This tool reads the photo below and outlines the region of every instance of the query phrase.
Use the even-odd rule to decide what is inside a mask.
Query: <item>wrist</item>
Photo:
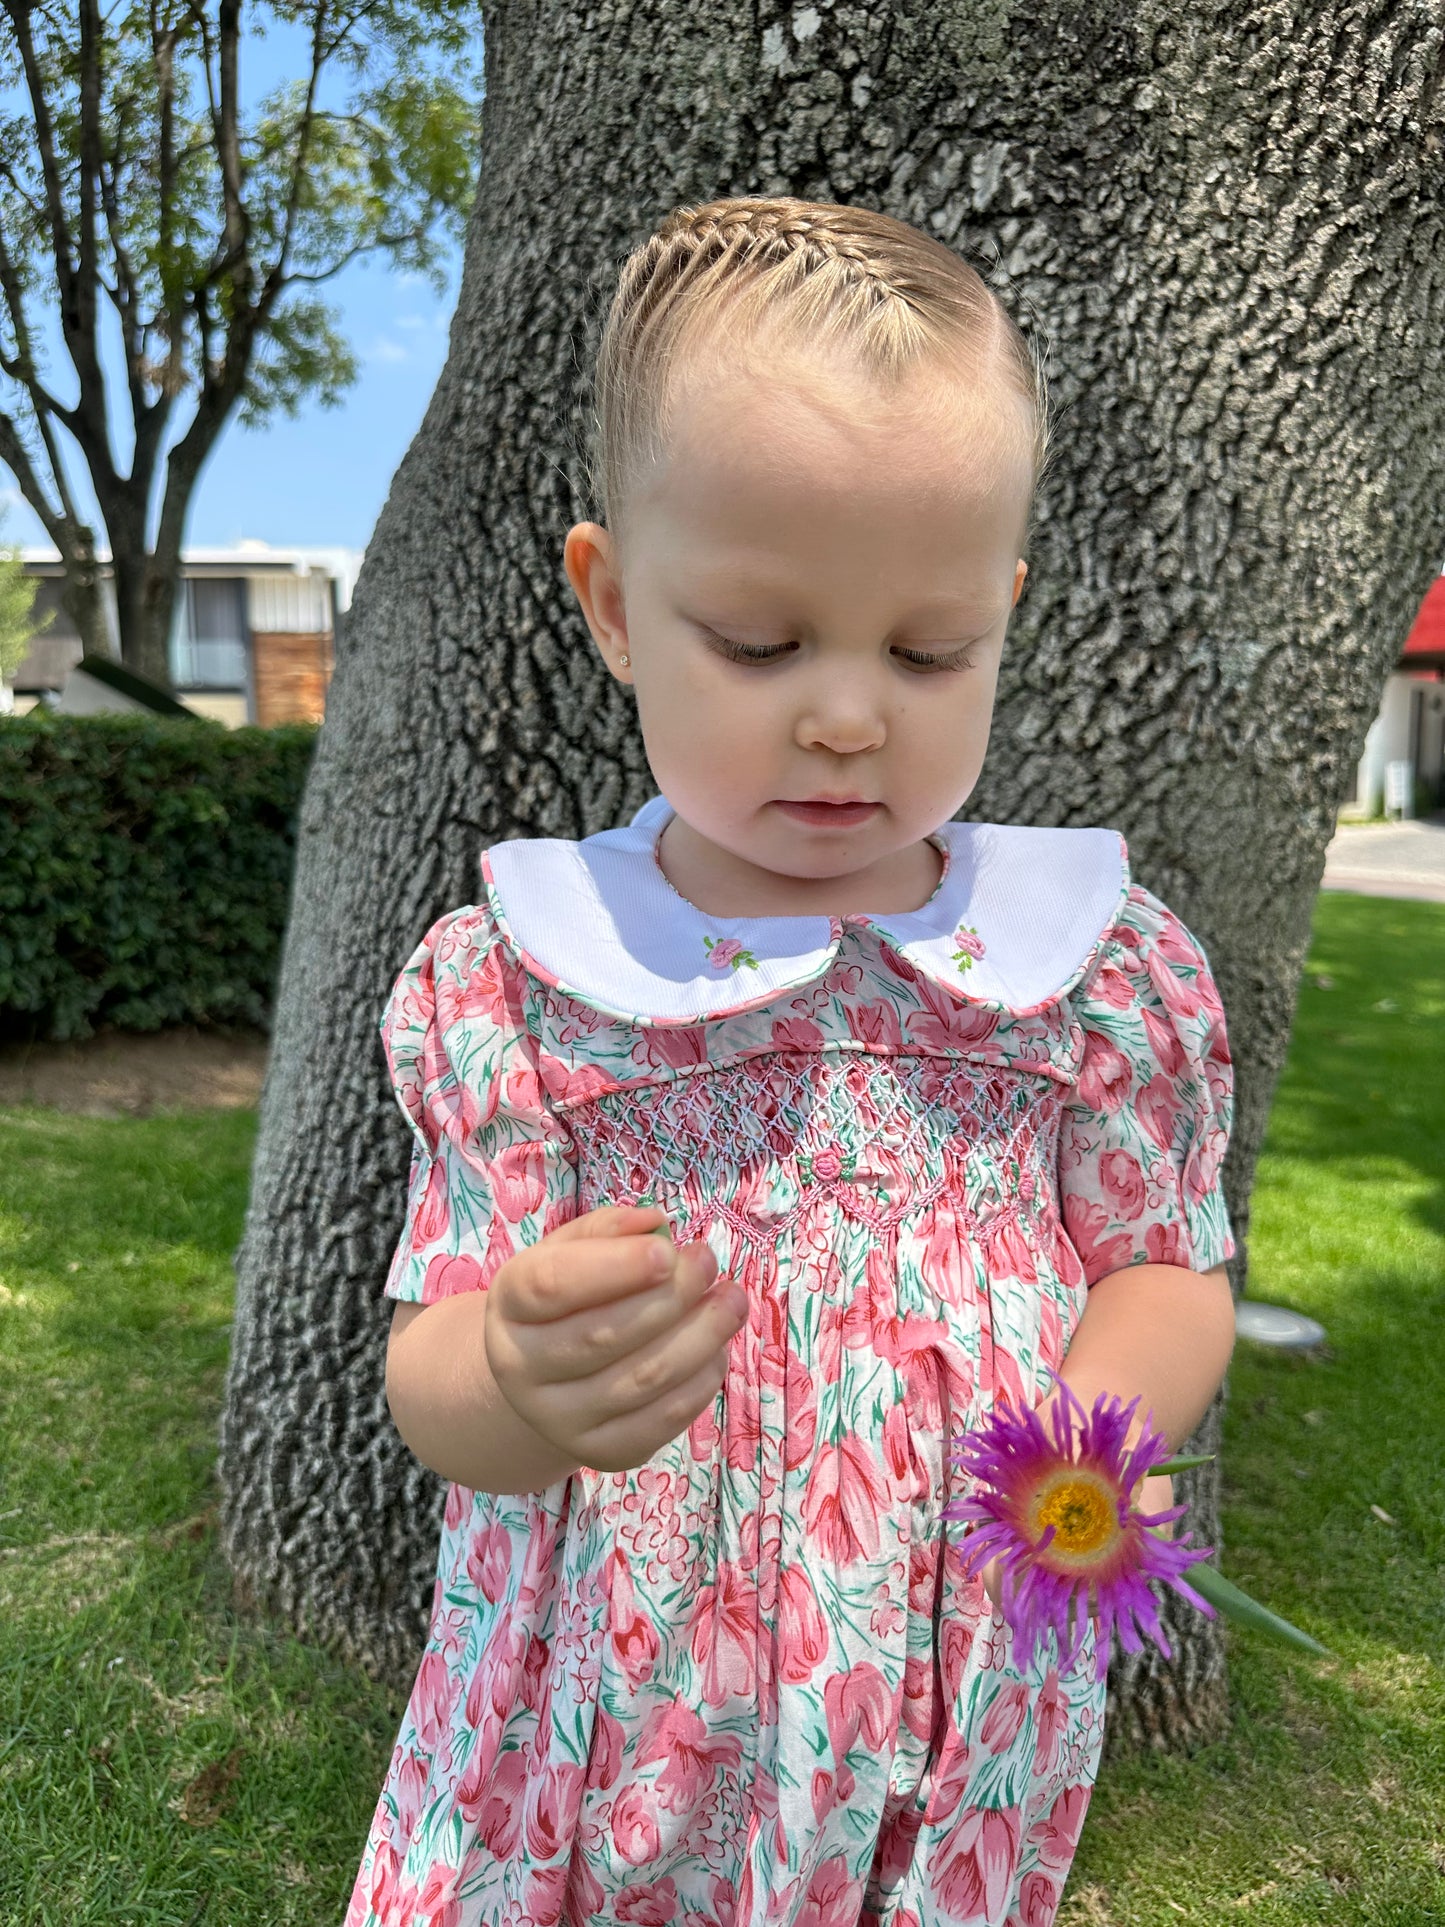
[[[487,1294],[468,1291],[435,1303],[409,1329],[394,1368],[388,1372],[388,1403],[398,1432],[415,1457],[441,1477],[475,1491],[515,1493],[543,1490],[576,1469],[576,1463],[540,1435],[511,1405],[492,1371],[486,1343]]]

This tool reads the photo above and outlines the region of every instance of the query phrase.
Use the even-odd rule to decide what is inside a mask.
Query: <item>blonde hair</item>
[[[625,260],[602,332],[597,359],[590,481],[604,521],[616,528],[628,484],[661,449],[672,377],[700,338],[725,324],[730,347],[751,340],[764,326],[814,348],[843,347],[866,373],[887,386],[925,365],[977,386],[1000,379],[1027,403],[1032,417],[1032,495],[1044,473],[1049,453],[1049,406],[1044,366],[997,296],[963,257],[905,222],[865,208],[777,197],[724,199],[678,208]]]

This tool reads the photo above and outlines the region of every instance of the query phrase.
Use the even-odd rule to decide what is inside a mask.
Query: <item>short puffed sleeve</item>
[[[1083,1033],[1083,1055],[1076,1083],[1067,1099],[1061,1128],[1058,1171],[1065,1230],[1090,1285],[1112,1271],[1147,1262],[1207,1271],[1232,1255],[1235,1248],[1219,1176],[1233,1112],[1233,1077],[1223,1009],[1204,951],[1183,924],[1157,898],[1135,885],[1105,937],[1094,967],[1071,1001]]]
[[[521,966],[508,955],[487,908],[467,908],[442,918],[433,926],[401,972],[386,1007],[380,1028],[396,1096],[414,1134],[406,1219],[383,1290],[387,1298],[424,1304],[489,1285],[499,1265],[576,1214],[576,1185],[570,1133],[547,1101],[540,1078],[535,1043],[526,1025]]]

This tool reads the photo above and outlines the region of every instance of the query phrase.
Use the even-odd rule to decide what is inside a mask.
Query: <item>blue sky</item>
[[[421,277],[390,271],[379,256],[356,262],[322,290],[333,303],[359,364],[359,378],[333,410],[307,403],[296,419],[278,418],[261,431],[245,431],[233,417],[215,448],[193,494],[186,546],[227,546],[248,537],[280,545],[339,545],[364,549],[402,456],[420,423],[446,356],[461,267],[460,248],[450,254],[446,290],[441,296]],[[243,54],[243,91],[249,95],[302,72],[296,38],[273,31],[267,41],[248,41]],[[49,543],[43,527],[0,463],[0,539],[28,546]],[[82,469],[71,474],[83,496]],[[62,349],[57,368],[70,370]],[[11,406],[12,390],[0,405]]]

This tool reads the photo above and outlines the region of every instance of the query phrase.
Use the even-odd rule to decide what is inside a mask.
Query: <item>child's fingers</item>
[[[504,1298],[507,1318],[518,1323],[550,1322],[667,1281],[674,1273],[677,1255],[669,1240],[651,1234],[659,1212],[609,1207],[562,1225],[529,1250],[515,1255],[499,1272],[492,1287]],[[592,1219],[607,1220],[593,1226]]]
[[[586,1376],[560,1384],[554,1376],[548,1391],[574,1404],[579,1413],[594,1414],[594,1425],[607,1420],[632,1421],[647,1430],[654,1424],[663,1428],[659,1438],[670,1438],[690,1423],[699,1408],[694,1406],[679,1423],[668,1428],[679,1399],[685,1400],[697,1375],[715,1373],[714,1389],[724,1381],[729,1346],[741,1323],[732,1303],[732,1287],[725,1281],[651,1340],[619,1354],[612,1362]]]
[[[547,1234],[545,1242],[563,1244],[622,1236],[654,1230],[667,1223],[665,1210],[659,1205],[607,1205],[578,1215],[566,1221]]]
[[[690,1377],[680,1381],[644,1407],[624,1413],[607,1413],[576,1435],[581,1462],[600,1471],[629,1469],[645,1463],[661,1446],[684,1433],[696,1418],[714,1402],[727,1373],[726,1348],[707,1356]]]
[[[716,1257],[706,1245],[698,1244],[674,1253],[673,1275],[654,1286],[577,1312],[574,1316],[515,1333],[518,1343],[532,1352],[537,1380],[556,1383],[590,1379],[614,1366],[620,1369],[648,1355],[695,1324],[716,1328],[714,1342],[732,1337],[747,1305],[740,1288],[726,1277],[719,1278]]]
[[[710,1360],[723,1359],[746,1311],[746,1301],[737,1286],[724,1279],[654,1337],[624,1353],[592,1378],[598,1394],[613,1412],[643,1412],[689,1382]]]

